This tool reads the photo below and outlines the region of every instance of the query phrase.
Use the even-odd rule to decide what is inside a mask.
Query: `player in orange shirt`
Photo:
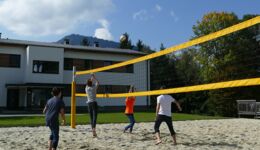
[[[128,118],[130,122],[130,124],[125,127],[124,132],[125,132],[129,129],[130,129],[130,133],[132,133],[133,127],[135,123],[134,114],[134,109],[135,97],[127,97],[125,101],[126,106],[125,113],[125,114]],[[135,90],[134,86],[131,86],[129,90],[129,93],[131,93],[135,91]]]

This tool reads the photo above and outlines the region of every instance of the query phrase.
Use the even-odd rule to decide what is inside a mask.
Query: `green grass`
[[[7,127],[26,126],[40,126],[45,125],[45,120],[44,116],[35,116],[31,117],[25,116],[27,117],[4,117],[0,118],[0,127]],[[124,123],[128,122],[128,120],[126,116],[122,113],[100,113],[98,116],[98,123]],[[174,113],[173,116],[173,121],[196,120],[219,119],[224,119],[224,117],[214,116],[195,115],[191,114]],[[139,113],[135,113],[135,116],[136,122],[153,122],[155,119],[155,113],[149,112],[137,112]],[[76,124],[88,124],[89,122],[89,115],[87,114],[80,114],[76,116]],[[68,114],[66,117],[67,125],[71,124],[70,123],[70,117]]]

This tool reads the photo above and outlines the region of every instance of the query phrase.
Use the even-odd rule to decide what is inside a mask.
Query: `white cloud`
[[[137,12],[136,11],[133,15],[133,19],[135,20],[139,19],[137,20],[145,21],[149,19],[150,17],[147,12],[147,11],[143,9],[144,10],[141,10]]]
[[[174,20],[176,23],[179,19],[177,15],[176,15],[174,11],[170,11],[170,15]]]
[[[106,20],[104,19],[100,19],[102,20],[99,20],[100,25],[101,23],[102,28],[97,28],[95,31],[94,36],[101,39],[109,40],[113,40],[113,37],[109,30],[110,23]]]
[[[155,8],[159,13],[162,9],[162,7],[160,5],[156,4],[155,7]]]
[[[83,24],[92,24],[100,20],[105,18],[105,15],[113,10],[114,6],[111,0],[54,0],[2,0],[0,3],[0,25],[17,34],[24,35],[46,35],[61,34],[65,33],[74,28],[78,25]]]

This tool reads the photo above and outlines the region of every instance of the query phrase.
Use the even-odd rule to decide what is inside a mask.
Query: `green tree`
[[[196,59],[197,55],[197,54],[196,50],[191,48],[183,51],[182,52],[175,55],[172,57],[175,57],[175,65],[179,86],[182,87],[188,86],[201,84],[202,80],[200,76],[200,65]],[[186,113],[198,113],[203,112],[205,111],[203,105],[207,97],[207,95],[203,92],[194,92],[190,93],[186,93],[178,94],[178,98],[182,104],[183,110]]]
[[[161,86],[165,86],[168,88],[172,88],[177,86],[178,84],[176,81],[177,77],[176,77],[175,60],[170,58],[170,55],[164,55],[150,60],[150,68],[151,84],[151,88],[152,90],[156,90],[160,89]],[[153,98],[154,98],[151,103],[152,104],[156,105],[156,101],[154,96]],[[162,48],[162,43],[160,47],[161,51],[162,50],[166,48]]]
[[[161,43],[160,48],[160,50],[162,50],[166,49],[163,44],[164,43]]]
[[[143,42],[139,39],[136,44],[136,46],[138,50],[139,51],[143,51],[144,46]]]
[[[231,80],[253,77],[259,75],[256,68],[260,59],[255,59],[257,55],[259,58],[259,46],[253,38],[257,30],[253,27],[242,31],[236,32],[226,36],[210,41],[203,43],[196,47],[198,55],[197,54],[197,59],[200,64],[201,68],[201,77],[205,83],[213,82],[217,82]],[[236,104],[235,100],[243,98],[251,98],[253,96],[247,97],[255,92],[250,87],[245,89],[243,88],[228,89],[222,90],[210,91],[208,94],[208,101],[204,102],[206,103],[209,111],[214,114],[218,114],[228,116],[234,116],[236,113]],[[196,38],[222,29],[233,25],[253,17],[254,16],[247,15],[241,20],[233,13],[219,12],[221,13],[214,12],[204,15],[201,21],[197,22],[197,24],[193,26],[193,30]]]

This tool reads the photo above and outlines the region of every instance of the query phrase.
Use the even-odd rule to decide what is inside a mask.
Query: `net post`
[[[71,128],[76,128],[76,122],[75,124],[76,116],[76,84],[75,79],[76,73],[75,75],[76,71],[76,67],[74,65],[73,68],[72,80],[71,87]]]

